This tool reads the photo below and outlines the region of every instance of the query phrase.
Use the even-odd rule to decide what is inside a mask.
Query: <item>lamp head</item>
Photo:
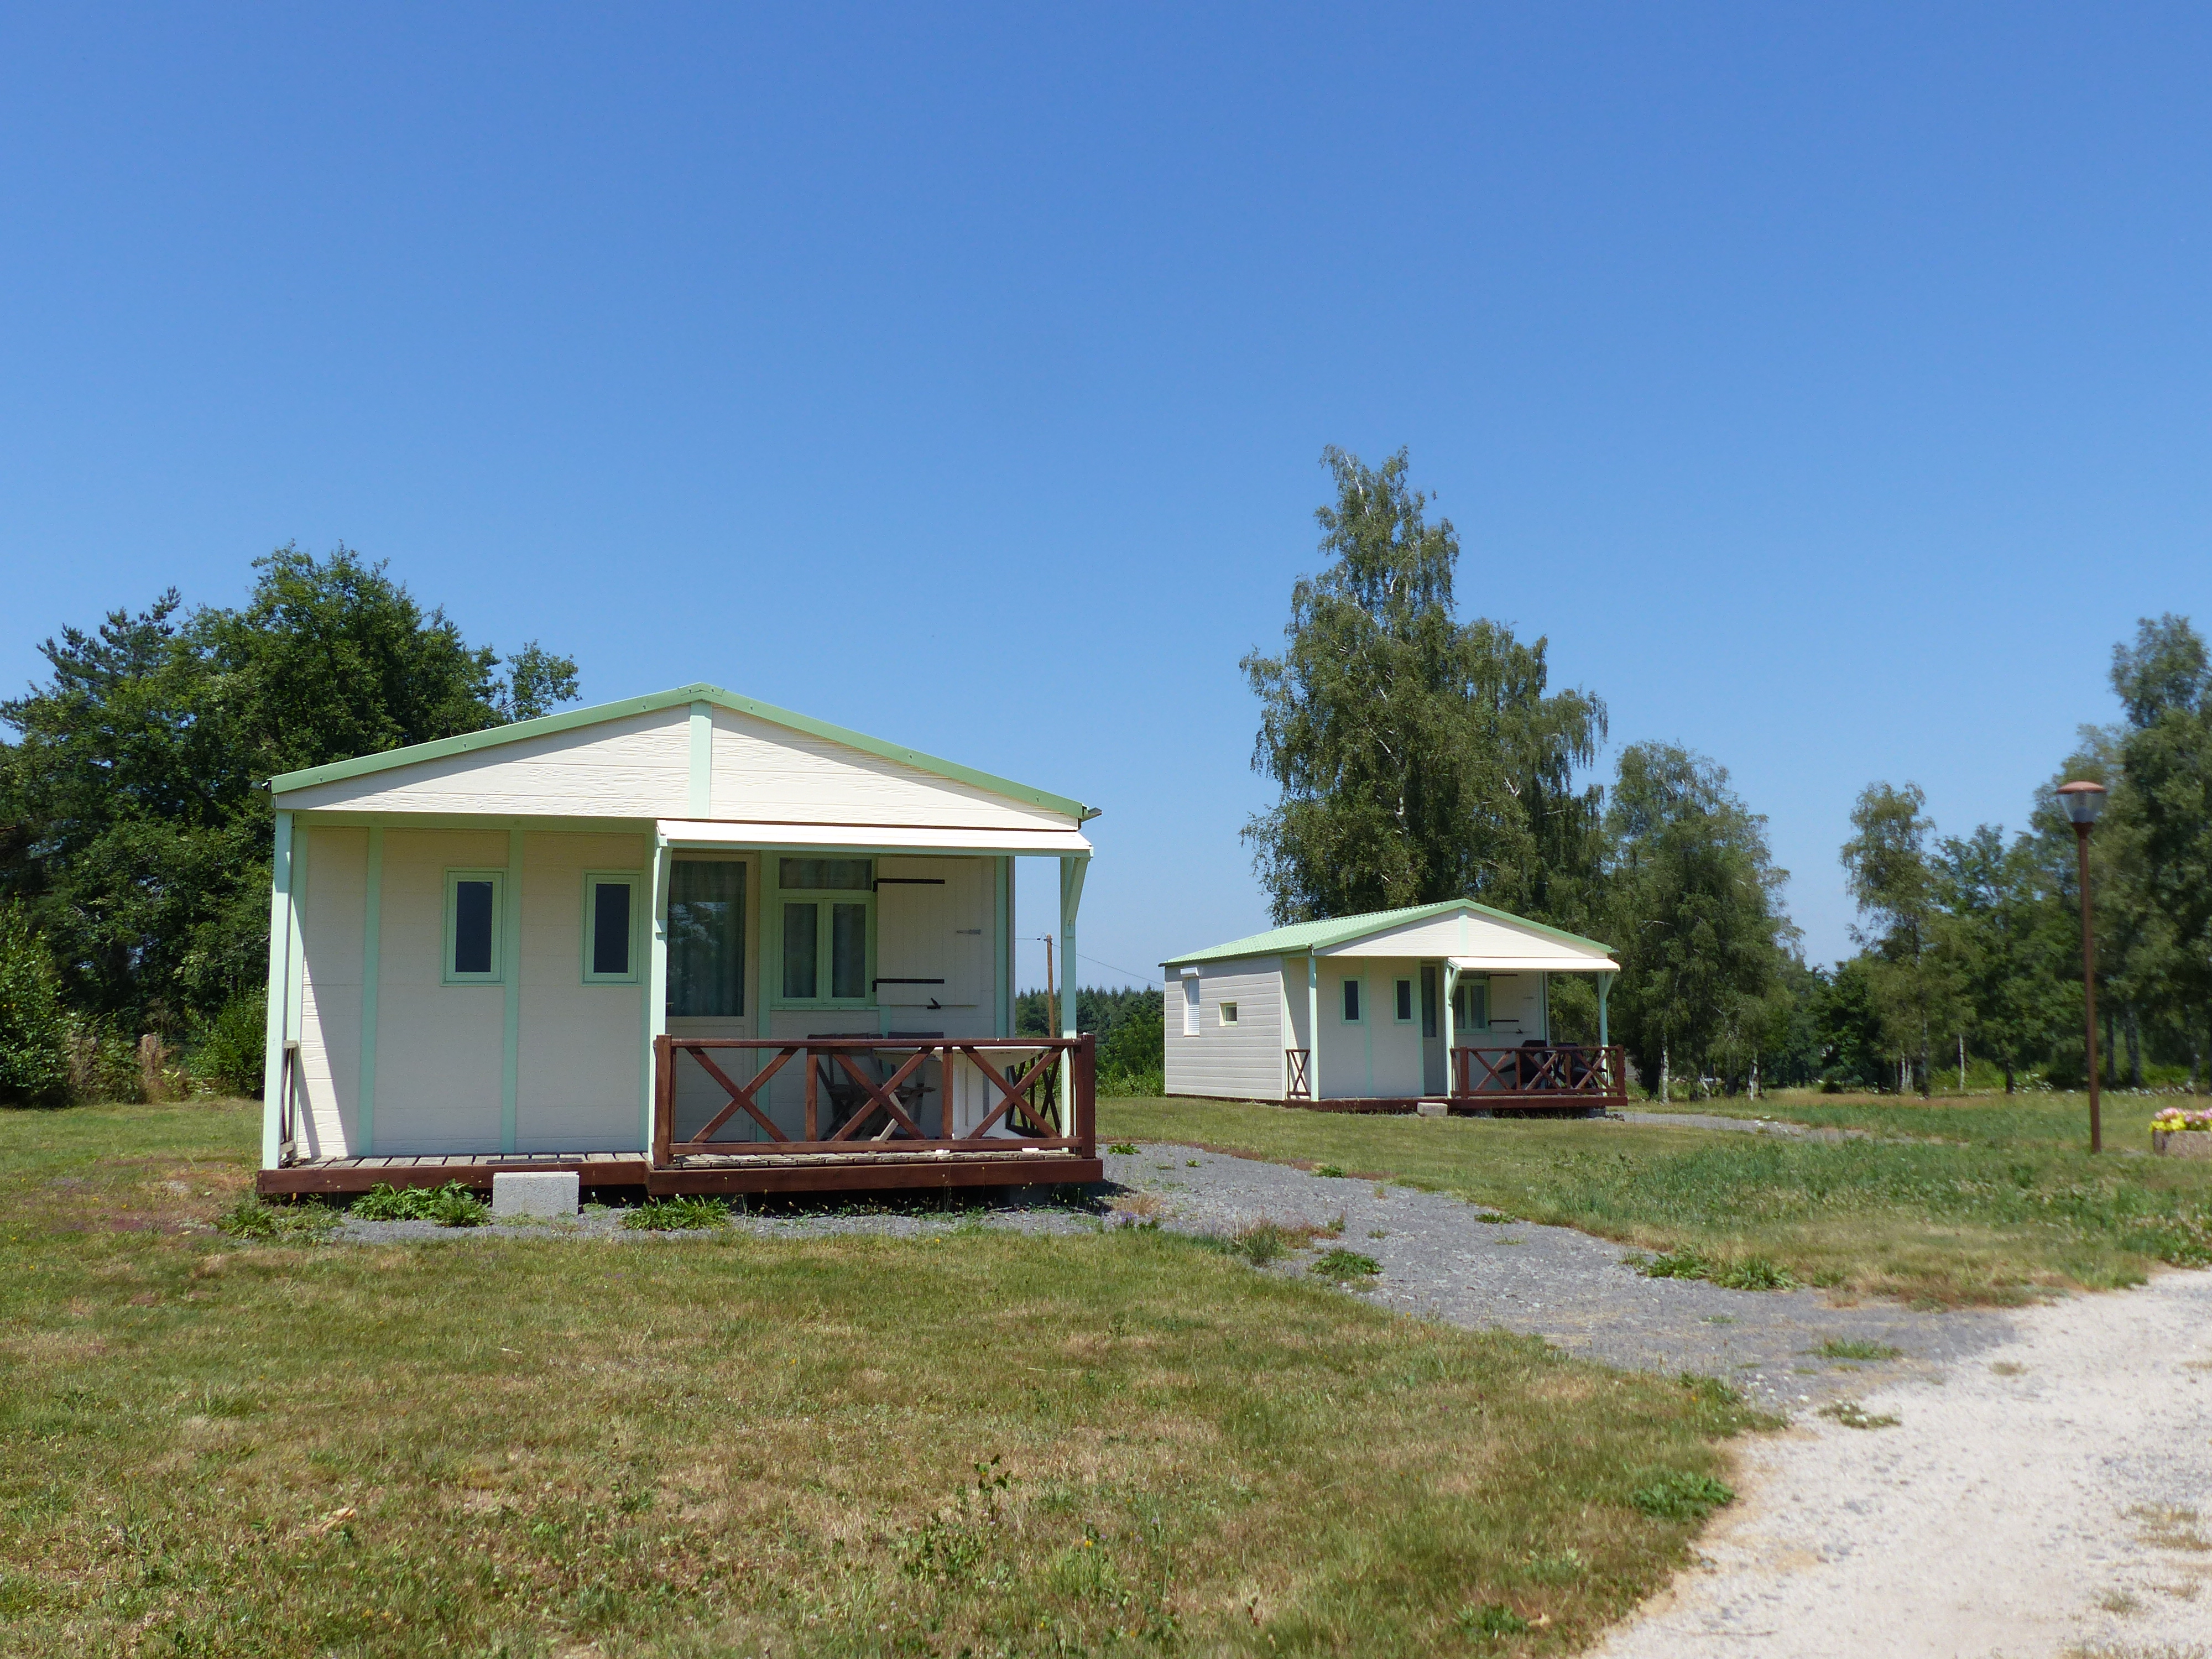
[[[2107,799],[2107,790],[2102,783],[2078,779],[2058,786],[2057,794],[2071,821],[2077,825],[2093,825],[2098,819]]]

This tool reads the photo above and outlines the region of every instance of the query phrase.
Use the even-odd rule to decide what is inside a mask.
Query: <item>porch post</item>
[[[1001,855],[995,860],[994,948],[994,1034],[1002,1039],[1013,1036],[1012,995],[1010,973],[1013,927],[1012,904],[1012,858]]]
[[[279,810],[275,814],[264,1047],[264,1112],[261,1164],[264,1170],[279,1167],[285,1091],[289,1084],[285,1043],[289,1030],[288,1005],[291,977],[289,955],[293,928],[291,881],[293,813]]]
[[[380,975],[380,922],[384,827],[378,823],[368,829],[363,945],[362,1030],[358,1091],[357,1126],[360,1155],[373,1154]]]
[[[1309,1102],[1318,1103],[1321,1098],[1318,1036],[1320,1026],[1317,957],[1310,949],[1308,953],[1308,1038],[1307,1085]]]
[[[1597,975],[1599,1045],[1602,1048],[1608,1046],[1607,1000],[1611,984],[1616,975],[1610,973],[1601,973]]]
[[[1456,1092],[1457,1079],[1454,1073],[1455,1039],[1454,1001],[1459,970],[1451,959],[1446,958],[1443,963],[1443,1031],[1446,1056],[1446,1074],[1445,1094],[1448,1099]]]
[[[1060,859],[1060,922],[1063,953],[1060,1006],[1061,1036],[1072,1039],[1079,1035],[1077,953],[1077,916],[1088,865],[1088,857],[1068,855]],[[1061,1062],[1060,1134],[1071,1137],[1076,1133],[1073,1097],[1075,1071],[1072,1055],[1064,1055]]]
[[[653,1143],[653,1109],[656,1089],[656,1040],[665,1032],[667,975],[668,914],[671,859],[669,845],[656,832],[653,858],[651,912],[643,1015],[641,1143],[649,1154]]]

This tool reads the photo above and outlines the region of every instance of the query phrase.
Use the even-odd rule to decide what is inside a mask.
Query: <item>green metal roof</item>
[[[702,683],[669,690],[569,711],[276,775],[269,781],[271,792],[279,793],[463,754],[673,707],[703,702],[910,766],[924,771],[1083,821],[1099,814],[1081,802],[969,768]]]
[[[1456,913],[1480,915],[1561,941],[1610,954],[1610,945],[1468,900],[1449,900],[1423,905],[1291,925],[1163,961],[1164,967],[1249,957],[1298,953],[1329,949],[1413,921]]]

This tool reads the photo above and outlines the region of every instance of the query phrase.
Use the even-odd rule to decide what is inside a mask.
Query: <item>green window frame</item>
[[[635,985],[641,982],[642,874],[638,871],[586,872],[583,881],[581,980],[584,984]],[[603,947],[617,942],[604,939],[603,929],[613,919],[613,902],[600,896],[616,890],[626,892],[626,902],[621,905],[621,968],[608,968],[609,954]]]
[[[1394,983],[1394,1019],[1396,1024],[1413,1024],[1415,1017],[1414,982],[1411,978],[1396,978]]]
[[[876,925],[873,860],[782,854],[777,859],[775,897],[780,942],[775,1006],[790,1008],[854,1008],[875,1006]]]
[[[1489,983],[1487,980],[1462,976],[1453,988],[1452,1009],[1455,1032],[1486,1031],[1489,1026]]]
[[[1364,977],[1347,976],[1341,981],[1340,1008],[1341,1023],[1347,1024],[1364,1024],[1365,1016]]]
[[[1218,1004],[1220,1022],[1224,1027],[1239,1024],[1239,1010],[1237,1002],[1231,1000]]]
[[[505,928],[505,869],[449,869],[445,872],[444,915],[441,979],[447,985],[496,984],[504,982],[502,942]]]

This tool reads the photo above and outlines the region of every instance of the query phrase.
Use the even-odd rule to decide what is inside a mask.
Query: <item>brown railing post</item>
[[[1075,1132],[1079,1143],[1079,1155],[1086,1159],[1095,1157],[1095,1081],[1096,1035],[1086,1032],[1080,1036],[1077,1051],[1075,1072],[1076,1097]]]
[[[653,1143],[649,1159],[653,1167],[665,1168],[672,1164],[673,1103],[674,1088],[672,1039],[663,1033],[654,1037],[655,1069]]]

